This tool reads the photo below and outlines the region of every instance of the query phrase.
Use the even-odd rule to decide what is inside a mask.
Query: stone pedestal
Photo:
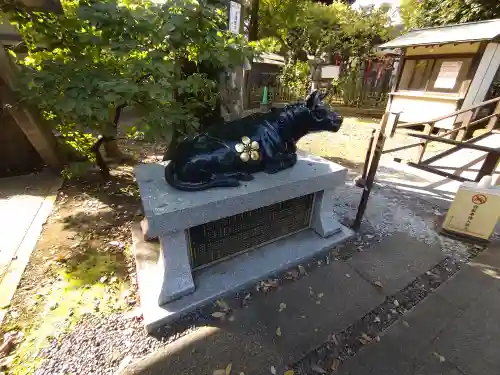
[[[133,227],[134,249],[138,270],[139,288],[146,327],[150,330],[217,298],[311,258],[318,253],[329,249],[348,238],[352,232],[339,223],[333,212],[334,188],[345,182],[347,170],[339,165],[318,157],[306,154],[299,154],[298,162],[294,167],[273,175],[258,173],[253,181],[244,182],[237,188],[220,188],[197,192],[181,192],[168,185],[164,179],[164,163],[138,165],[135,170],[148,227],[147,238],[159,238],[159,243],[145,241],[139,225]],[[304,229],[246,252],[193,271],[190,260],[189,228],[300,197],[315,194],[310,224]]]

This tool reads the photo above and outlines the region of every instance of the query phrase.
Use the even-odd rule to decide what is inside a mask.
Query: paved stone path
[[[47,172],[41,173],[0,179],[0,324],[3,318],[2,309],[9,303],[40,234],[42,226],[52,209],[54,200],[61,183],[61,179]]]
[[[500,358],[498,349],[500,345],[500,245],[492,246],[467,265],[422,302],[403,316],[400,320],[383,333],[380,342],[366,347],[341,366],[339,375],[448,375],[483,375],[500,373]]]
[[[429,245],[401,233],[396,233],[385,238],[369,250],[355,254],[347,261],[338,260],[317,269],[307,276],[278,290],[269,296],[255,301],[248,307],[234,311],[233,320],[205,326],[128,367],[124,374],[212,374],[215,369],[223,369],[230,363],[235,374],[270,374],[272,365],[281,375],[285,365],[293,363],[328,339],[328,335],[341,331],[385,301],[386,297],[396,292],[424,273],[445,257],[438,245]],[[453,354],[460,350],[467,352],[466,342],[473,342],[479,349],[495,332],[475,341],[474,329],[485,328],[487,324],[496,324],[500,331],[500,325],[492,321],[500,306],[500,302],[490,301],[487,296],[500,292],[500,281],[483,273],[485,269],[475,263],[468,266],[449,282],[411,310],[385,332],[378,343],[371,344],[343,364],[338,370],[340,374],[365,375],[414,374],[413,369],[420,375],[459,374],[457,367],[466,368],[462,363],[452,362],[462,358]],[[496,260],[496,253],[493,249],[477,258],[477,262]],[[443,344],[439,345],[438,335],[449,325],[450,329],[448,337],[442,336]],[[478,311],[473,310],[474,301],[491,304]],[[497,364],[493,349],[490,349],[491,365]],[[489,372],[470,372],[470,374],[495,374],[493,370]],[[280,311],[280,303],[286,304],[286,308]],[[473,323],[465,324],[466,319],[473,319]],[[383,288],[376,286],[377,281],[382,282]],[[491,314],[483,313],[491,307]],[[455,298],[461,299],[462,305],[457,302]],[[279,326],[280,336],[275,332]],[[491,366],[485,362],[481,366]]]

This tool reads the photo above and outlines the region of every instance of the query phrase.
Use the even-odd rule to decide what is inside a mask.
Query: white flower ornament
[[[235,150],[240,154],[240,158],[243,162],[247,162],[250,160],[256,161],[260,159],[259,147],[259,143],[256,141],[252,141],[248,136],[243,136],[240,143],[235,144]]]

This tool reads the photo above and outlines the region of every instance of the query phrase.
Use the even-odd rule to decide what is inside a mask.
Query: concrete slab
[[[411,343],[407,348],[411,348],[411,352],[416,353],[429,346],[430,342],[437,337],[439,333],[449,325],[453,320],[461,315],[464,312],[437,294],[432,294],[406,313],[392,326],[388,330],[386,334],[384,334],[384,338],[389,337],[398,338],[403,347]]]
[[[367,251],[355,254],[347,263],[367,278],[373,282],[381,282],[383,286],[383,292],[387,295],[391,295],[402,289],[407,285],[413,281],[416,277],[425,272],[446,257],[437,247],[432,247],[418,240],[403,233],[395,232],[391,236],[381,239],[383,240]]]
[[[469,375],[498,374],[500,367],[500,357],[497,352],[500,345],[500,322],[497,315],[500,310],[500,290],[493,289],[484,292],[471,305],[442,332],[433,344],[433,350],[457,365],[465,373]],[[481,292],[477,289],[476,293]]]
[[[371,344],[363,348],[353,357],[342,363],[336,374],[341,375],[412,375],[412,359],[408,349],[404,347],[404,343],[399,341],[397,337],[383,335],[380,342]]]
[[[472,261],[468,264],[464,265],[460,271],[449,280],[437,289],[436,293],[442,296],[442,297],[461,309],[465,309],[472,304],[484,293],[490,291],[493,293],[500,288],[500,249],[497,244],[493,244],[480,254]]]
[[[243,182],[239,187],[227,188],[216,188],[194,193],[178,191],[166,183],[164,177],[164,167],[168,162],[153,164],[141,164],[134,169],[143,205],[145,215],[148,221],[149,228],[148,237],[154,238],[172,231],[180,230],[255,209],[275,203],[324,190],[327,190],[344,183],[347,175],[347,169],[320,157],[299,152],[297,164],[293,167],[272,175],[257,172],[253,181]]]
[[[150,357],[128,369],[128,374],[210,374],[216,369],[223,369],[229,363],[233,363],[233,373],[258,374],[270,373],[270,365],[278,369],[282,365],[296,361],[309,351],[326,341],[329,334],[343,329],[381,303],[384,299],[377,289],[364,280],[342,261],[337,261],[323,267],[294,283],[287,285],[268,296],[254,301],[246,308],[234,311],[233,321],[217,322],[211,327],[205,327],[193,334],[187,336],[183,344],[176,342],[172,345],[168,345],[165,350]],[[279,312],[280,303],[286,304],[286,308]],[[275,333],[279,326],[281,335]],[[315,286],[312,291],[311,285]]]
[[[436,290],[436,293],[459,308],[465,309],[479,297],[481,293],[487,290],[497,289],[500,285],[500,280],[497,280],[483,273],[481,269],[470,264],[468,264],[463,266],[459,272]]]
[[[339,371],[341,375],[407,375],[413,374],[414,366],[419,360],[419,353],[429,347],[432,341],[454,318],[459,316],[462,312],[439,296],[433,293],[380,335],[381,341],[367,346],[342,365]],[[421,364],[421,368],[425,369],[432,364],[425,362]]]
[[[414,362],[414,371],[411,375],[465,375],[456,365],[449,361],[441,361],[440,357],[436,355],[437,353],[428,350],[423,352],[416,358]]]
[[[271,366],[278,368],[284,364],[272,340],[268,341],[264,340],[259,336],[244,331],[236,324],[224,324],[220,326],[203,327],[188,335],[181,338],[161,349],[128,366],[116,375],[211,375],[216,370],[224,370],[228,364],[232,364],[231,374],[271,374],[270,370]]]
[[[324,239],[311,230],[306,230],[287,237],[262,247],[195,272],[194,274],[195,292],[161,306],[157,305],[162,285],[163,271],[158,265],[159,245],[154,243],[145,242],[138,223],[132,227],[132,234],[139,286],[139,290],[146,329],[150,331],[199,307],[217,299],[229,293],[233,293],[257,281],[301,263],[342,243],[352,236],[352,231],[342,226],[342,231]]]
[[[9,304],[40,235],[44,223],[52,210],[57,194],[62,182],[59,177],[47,172],[36,174],[0,179],[0,236],[2,240],[0,244],[0,308],[6,308]],[[0,310],[0,319],[4,315]]]
[[[273,337],[278,326],[283,336],[276,338],[276,344],[286,363],[292,363],[308,352],[326,341],[329,334],[341,331],[383,302],[385,298],[378,289],[374,287],[359,276],[345,262],[337,261],[319,269],[310,275],[286,287],[252,307],[258,316],[256,323]],[[278,312],[281,302],[286,303],[286,308],[282,312]]]

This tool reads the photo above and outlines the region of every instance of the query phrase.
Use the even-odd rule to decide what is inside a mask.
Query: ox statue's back
[[[289,105],[282,109],[264,113],[255,114],[227,123],[210,127],[203,132],[193,137],[188,137],[177,144],[175,149],[168,151],[172,158],[165,168],[165,180],[176,189],[187,191],[197,191],[217,187],[237,187],[241,181],[253,180],[252,174],[258,172],[275,173],[293,166],[297,162],[296,149],[296,142],[307,133],[319,131],[338,131],[342,123],[342,117],[326,107],[323,102],[325,95],[315,91],[308,96],[305,102]]]

